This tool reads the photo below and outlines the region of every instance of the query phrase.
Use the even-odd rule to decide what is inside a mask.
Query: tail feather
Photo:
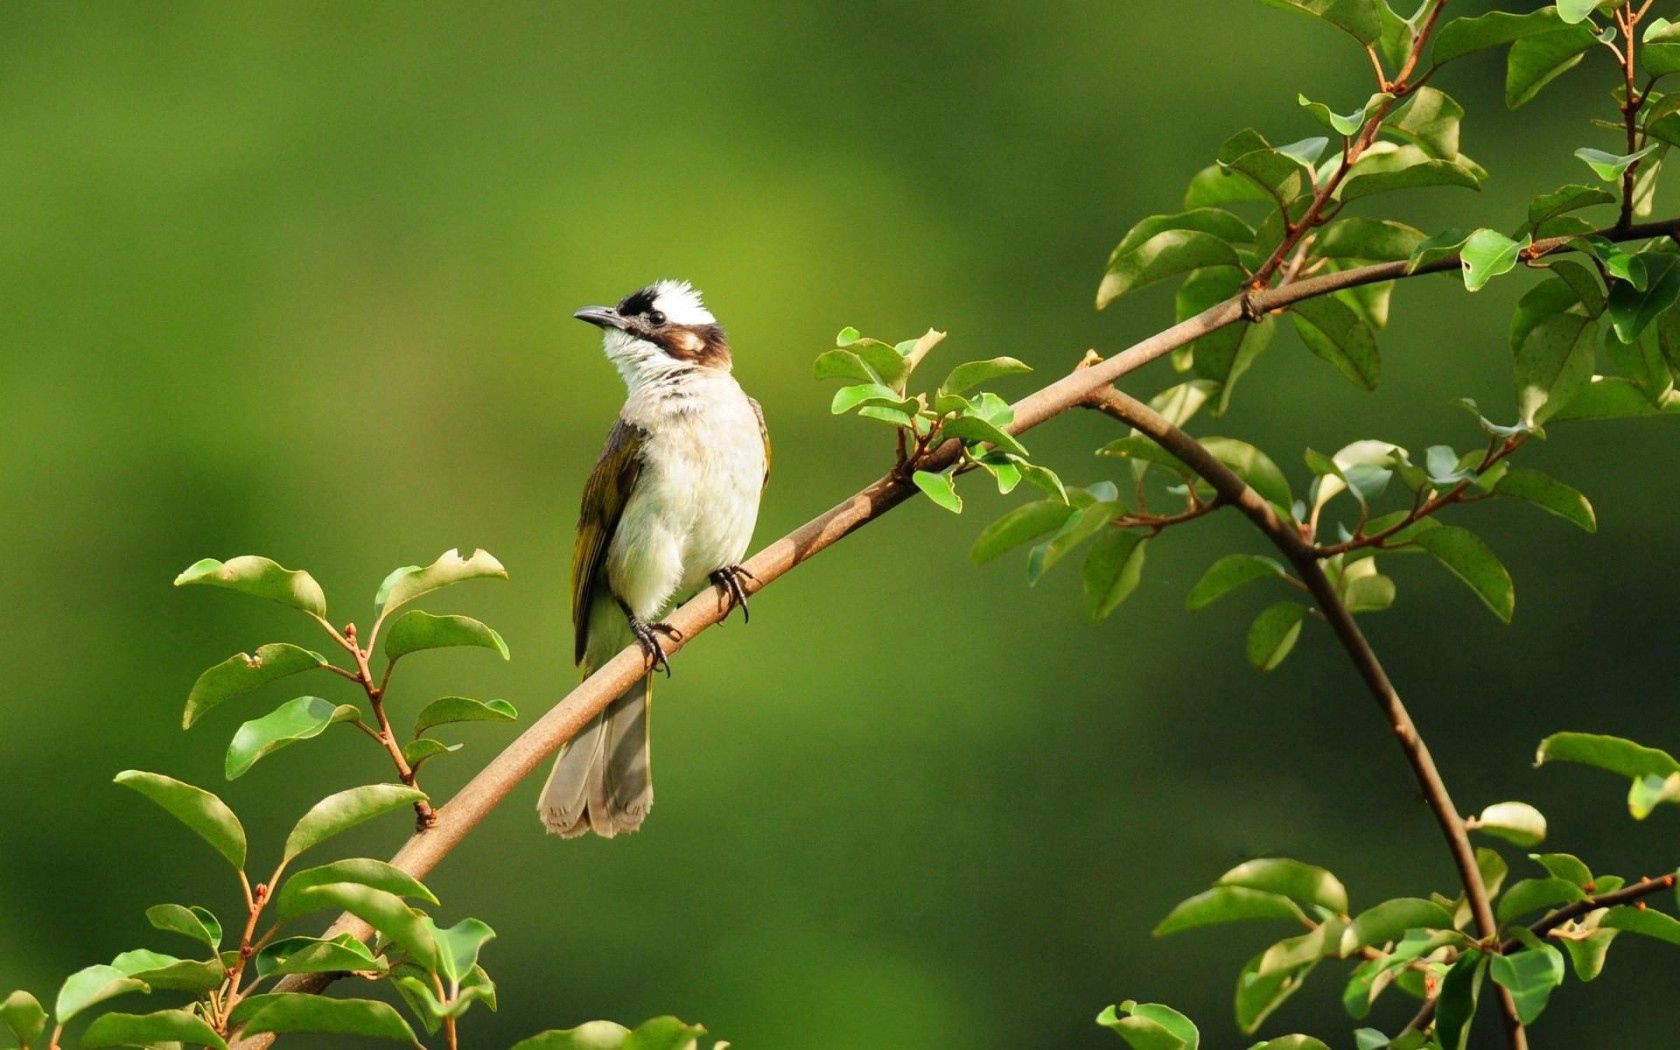
[[[649,759],[648,712],[651,690],[651,679],[645,677],[614,701],[561,749],[538,802],[538,812],[546,829],[565,838],[576,837],[591,831],[605,838],[637,830],[651,808],[653,797]]]

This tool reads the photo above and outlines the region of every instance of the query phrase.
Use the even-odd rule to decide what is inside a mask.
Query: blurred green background
[[[482,544],[509,565],[511,584],[471,584],[431,602],[499,626],[515,653],[421,656],[397,680],[399,713],[446,692],[507,697],[532,717],[572,684],[566,582],[576,498],[623,391],[573,310],[667,275],[695,280],[733,337],[741,382],[765,404],[777,450],[758,540],[778,536],[882,472],[890,453],[878,425],[831,418],[809,362],[843,324],[892,339],[948,328],[944,362],[1012,353],[1054,377],[1091,345],[1110,353],[1171,321],[1165,286],[1096,314],[1090,305],[1106,252],[1137,217],[1175,209],[1185,181],[1231,132],[1253,125],[1278,142],[1314,134],[1296,91],[1351,109],[1369,92],[1364,56],[1336,31],[1252,1],[774,4],[712,3],[0,6],[0,317],[4,317],[0,701],[0,985],[50,993],[71,969],[156,940],[141,910],[166,899],[235,907],[227,871],[166,817],[109,783],[122,767],[151,768],[220,789],[244,816],[261,864],[315,796],[384,774],[361,738],[338,731],[222,785],[221,752],[232,729],[289,693],[230,704],[184,736],[178,711],[196,673],[240,648],[313,635],[291,611],[168,583],[195,558],[260,552],[318,575],[340,620],[361,617],[387,569]],[[1235,970],[1276,931],[1234,926],[1155,943],[1147,931],[1170,906],[1243,858],[1285,853],[1333,868],[1361,903],[1453,884],[1444,849],[1376,710],[1322,628],[1268,677],[1243,663],[1242,632],[1259,593],[1186,614],[1187,587],[1218,554],[1263,547],[1234,515],[1176,530],[1155,544],[1140,592],[1101,628],[1083,622],[1073,568],[1029,591],[1018,558],[975,570],[965,548],[1006,502],[976,487],[960,520],[918,500],[800,569],[681,658],[655,719],[659,806],[640,835],[566,843],[540,834],[528,783],[433,876],[447,916],[479,915],[501,933],[487,953],[503,1009],[473,1015],[468,1045],[497,1047],[544,1027],[675,1012],[746,1048],[1117,1046],[1090,1019],[1113,1000],[1164,999],[1196,1016],[1212,1046],[1245,1045],[1229,1020]],[[1588,490],[1603,522],[1593,539],[1528,509],[1485,505],[1468,516],[1513,568],[1520,604],[1509,629],[1438,569],[1405,559],[1400,605],[1367,624],[1465,808],[1524,797],[1552,818],[1552,846],[1630,876],[1674,867],[1674,813],[1633,824],[1616,781],[1582,769],[1529,767],[1539,737],[1573,727],[1680,745],[1673,672],[1680,552],[1672,422],[1560,426],[1524,459]],[[1445,279],[1400,288],[1378,393],[1360,393],[1287,335],[1257,364],[1228,418],[1199,427],[1256,440],[1305,485],[1298,451],[1380,436],[1412,447],[1479,440],[1454,397],[1511,416],[1505,326],[1521,277],[1472,298]],[[1487,189],[1385,197],[1383,206],[1426,229],[1518,223],[1527,196],[1588,175],[1571,150],[1614,142],[1588,124],[1614,79],[1598,58],[1515,116],[1500,104],[1500,56],[1458,63],[1436,82],[1469,107],[1464,148],[1494,172]],[[1597,987],[1566,984],[1544,1021],[1543,1046],[1670,1047],[1679,1018],[1673,956],[1623,937]],[[1077,483],[1117,473],[1089,453],[1112,425],[1082,416],[1048,424],[1028,444]],[[1324,973],[1267,1030],[1315,1029],[1348,1045],[1336,982]],[[508,728],[465,727],[466,752],[431,767],[430,788],[445,796],[512,735]],[[389,818],[345,845],[381,857],[401,842],[406,822]],[[1163,363],[1127,384],[1146,395],[1172,382]],[[1392,1029],[1411,1011],[1394,999],[1374,1019]]]

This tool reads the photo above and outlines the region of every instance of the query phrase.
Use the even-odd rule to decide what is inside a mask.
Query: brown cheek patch
[[[661,345],[673,357],[711,367],[727,367],[731,360],[730,351],[721,331],[713,325],[702,328],[674,328],[662,333]]]

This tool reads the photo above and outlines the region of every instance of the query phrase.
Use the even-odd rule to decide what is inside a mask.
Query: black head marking
[[[643,316],[652,311],[655,299],[655,291],[651,286],[637,290],[623,299],[618,307],[618,312],[622,315],[628,317]]]

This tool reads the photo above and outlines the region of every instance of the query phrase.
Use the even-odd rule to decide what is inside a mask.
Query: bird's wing
[[[596,587],[602,584],[602,569],[610,543],[642,469],[641,453],[647,438],[646,431],[619,418],[612,429],[584,490],[574,551],[572,574],[572,614],[575,632],[575,662],[582,662],[585,653],[590,606]]]
[[[772,456],[772,446],[764,414],[761,405],[754,399],[749,396],[747,399],[757,418],[762,439],[765,459],[765,470],[763,484],[767,486],[770,475]]]

